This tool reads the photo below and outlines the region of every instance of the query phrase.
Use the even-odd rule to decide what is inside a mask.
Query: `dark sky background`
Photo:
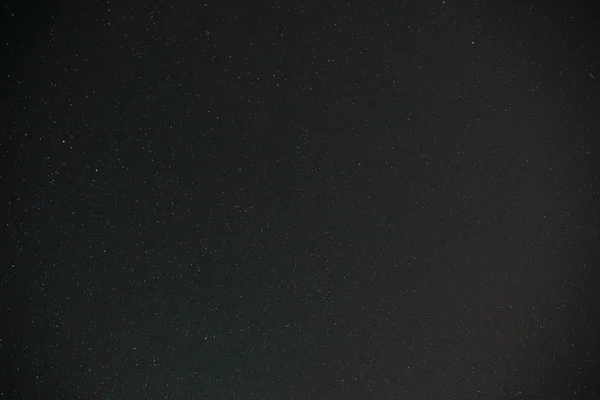
[[[0,171],[2,219],[0,333],[1,399],[414,399],[597,398],[600,394],[598,352],[600,309],[596,293],[600,278],[600,36],[590,2],[452,1],[204,1],[123,1],[6,2],[1,6],[0,81],[1,104]]]

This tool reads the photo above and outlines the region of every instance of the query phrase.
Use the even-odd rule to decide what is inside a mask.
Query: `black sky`
[[[2,4],[0,83],[2,110],[0,146],[2,210],[0,359],[3,382],[0,397],[27,399],[414,399],[593,398],[599,397],[598,336],[600,160],[600,37],[590,2],[450,1],[363,2],[305,1],[136,1],[127,0]]]

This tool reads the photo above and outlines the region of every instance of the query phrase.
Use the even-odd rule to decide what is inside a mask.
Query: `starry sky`
[[[1,107],[0,172],[2,219],[0,291],[0,397],[24,399],[415,399],[596,398],[600,392],[598,348],[600,306],[595,293],[600,282],[600,51],[591,2],[453,1],[144,1],[5,3],[1,6],[0,94]]]

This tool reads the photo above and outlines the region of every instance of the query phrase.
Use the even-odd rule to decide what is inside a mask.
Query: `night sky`
[[[198,1],[82,1],[2,4],[0,55],[0,187],[2,214],[0,289],[0,398],[33,399],[504,399],[600,398],[600,305],[596,293],[600,280],[600,37],[590,2],[456,1]]]

